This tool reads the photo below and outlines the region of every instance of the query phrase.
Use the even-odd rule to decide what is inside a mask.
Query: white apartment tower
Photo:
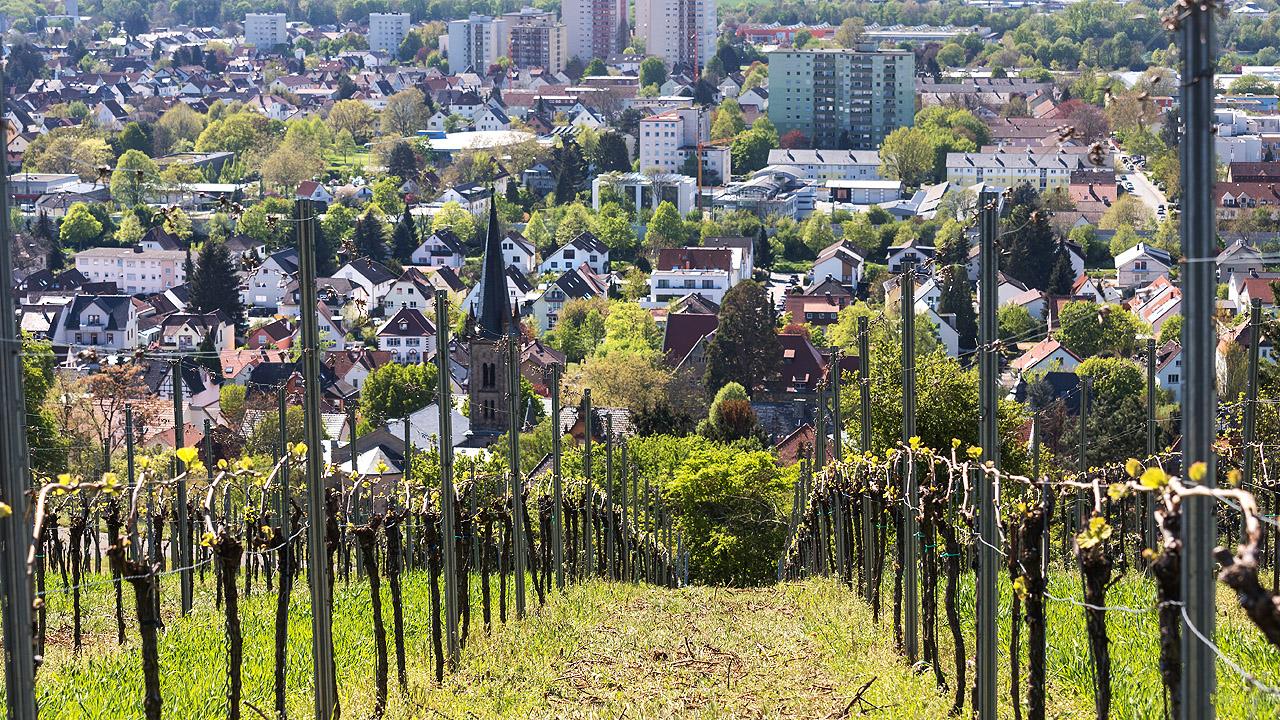
[[[566,28],[568,46],[567,56],[581,61],[584,65],[596,58],[606,60],[623,49],[629,42],[627,25],[628,9],[628,0],[563,0],[561,18]]]
[[[467,19],[450,21],[448,25],[448,57],[450,74],[457,74],[471,68],[476,72],[483,74],[499,57],[507,55],[509,39],[508,24],[507,20],[473,13]]]
[[[244,27],[245,43],[261,49],[269,49],[275,46],[287,43],[288,39],[286,17],[285,13],[246,13]]]
[[[667,173],[681,173],[687,160],[692,156],[697,157],[699,143],[706,143],[710,137],[710,112],[694,107],[672,108],[642,119],[639,124],[638,141],[639,167],[642,173],[655,169]],[[704,144],[701,159],[704,172],[726,180],[731,173],[731,160],[729,148]]]
[[[701,69],[716,50],[717,13],[715,0],[636,0],[636,34],[645,41],[646,54],[661,58],[670,65],[694,65]]]
[[[407,35],[411,26],[410,13],[371,13],[369,17],[368,43],[371,50],[382,50],[392,53],[397,52],[401,43]]]

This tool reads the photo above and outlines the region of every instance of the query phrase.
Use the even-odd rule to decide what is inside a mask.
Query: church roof
[[[482,273],[483,292],[480,298],[480,307],[478,313],[477,331],[482,336],[494,338],[501,336],[511,315],[511,309],[508,296],[503,257],[500,243],[502,239],[496,213],[496,203],[489,202],[489,219]]]

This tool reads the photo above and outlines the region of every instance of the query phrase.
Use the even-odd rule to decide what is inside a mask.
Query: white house
[[[399,310],[378,329],[377,336],[378,349],[390,352],[394,361],[403,364],[425,362],[428,357],[434,354],[436,330],[420,310],[404,308]]]
[[[913,260],[918,271],[925,262],[932,259],[935,254],[935,247],[921,243],[918,239],[914,239],[903,245],[899,245],[888,248],[886,260],[890,273],[901,273],[903,261]]]
[[[879,153],[874,150],[785,149],[770,149],[767,163],[771,166],[787,167],[797,171],[802,178],[825,183],[829,181],[861,181],[881,179]]]
[[[849,241],[838,241],[819,252],[812,271],[814,282],[829,276],[843,285],[853,287],[861,281],[865,260],[861,250]]]
[[[363,288],[369,296],[369,302],[374,306],[380,305],[382,300],[395,282],[398,276],[385,266],[378,262],[367,258],[357,258],[350,261],[334,273],[333,277],[346,279]]]
[[[461,269],[465,259],[465,249],[462,241],[453,231],[447,228],[443,228],[430,234],[411,255],[412,264],[439,267],[448,267],[456,270]]]
[[[140,245],[130,248],[95,247],[82,250],[74,255],[75,267],[88,280],[94,282],[114,282],[120,291],[130,294],[150,294],[159,293],[187,281],[184,269],[186,254],[183,250],[144,250]]]
[[[1151,327],[1151,332],[1158,336],[1165,322],[1172,318],[1181,314],[1182,292],[1175,284],[1166,277],[1161,277],[1146,287],[1151,290],[1138,298],[1142,301],[1133,308],[1135,313],[1146,323]]]
[[[159,343],[162,348],[183,351],[193,351],[201,347],[207,336],[212,335],[214,351],[220,352],[233,349],[235,344],[235,328],[220,312],[202,313],[173,313],[166,317],[160,326]]]
[[[1117,273],[1117,284],[1123,288],[1129,288],[1146,285],[1161,277],[1167,277],[1174,262],[1167,252],[1144,243],[1139,243],[1115,256],[1114,262]]]
[[[333,195],[322,185],[315,181],[308,180],[302,182],[297,189],[295,197],[300,200],[310,200],[316,202],[327,204],[333,201]]]
[[[514,266],[522,272],[528,274],[534,270],[536,263],[536,249],[519,231],[509,230],[500,242],[504,265],[508,267]]]
[[[938,314],[934,306],[930,306],[919,300],[915,304],[916,313],[923,316],[935,327],[940,344],[951,357],[958,357],[960,353],[960,341],[958,331],[952,326],[951,322]]]
[[[684,247],[661,249],[651,270],[649,302],[655,305],[662,305],[695,291],[713,302],[720,303],[726,292],[741,279],[733,269],[733,253],[727,248]]]
[[[592,272],[584,263],[577,268],[566,271],[546,287],[531,303],[531,311],[540,331],[545,332],[554,328],[563,305],[570,300],[606,296],[608,291],[607,279]]]
[[[1248,244],[1242,239],[1237,239],[1225,248],[1218,254],[1217,261],[1219,279],[1224,280],[1236,274],[1246,274],[1252,271],[1259,272],[1264,269],[1261,252],[1255,247]]]
[[[476,131],[496,131],[509,130],[511,126],[510,118],[502,110],[490,107],[487,107],[476,114],[474,121]]]
[[[598,275],[606,275],[609,271],[609,248],[588,231],[582,233],[546,257],[538,267],[539,273],[559,273],[576,268],[585,263],[592,272]]]
[[[1082,360],[1056,340],[1050,337],[1039,342],[1010,363],[1010,369],[1021,377],[1031,373],[1052,371],[1073,372]]]
[[[54,344],[98,348],[105,350],[132,350],[139,341],[137,311],[129,295],[77,295],[59,314],[51,336]]]
[[[451,201],[459,203],[462,207],[477,216],[483,215],[488,212],[488,204],[491,193],[488,187],[475,183],[467,183],[449,188],[440,195],[437,202],[443,204]]]
[[[299,258],[297,249],[289,248],[271,254],[256,268],[248,276],[243,293],[244,304],[248,307],[278,309],[284,297],[287,286],[292,281],[299,269]]]
[[[1183,371],[1182,346],[1176,341],[1171,340],[1157,350],[1157,360],[1156,377],[1158,386],[1170,392],[1173,402],[1180,404],[1183,384]]]
[[[386,314],[398,309],[412,309],[426,312],[434,307],[433,301],[435,289],[426,273],[414,266],[405,270],[394,282],[388,291],[382,298],[380,304]]]

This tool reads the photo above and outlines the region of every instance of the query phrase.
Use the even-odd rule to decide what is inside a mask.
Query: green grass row
[[[825,579],[751,590],[696,588],[673,590],[594,582],[574,587],[541,607],[529,592],[530,616],[522,622],[497,625],[495,581],[493,632],[485,635],[479,609],[479,583],[475,582],[471,635],[460,670],[439,686],[434,682],[427,580],[415,572],[404,579],[409,690],[396,689],[393,648],[389,718],[462,717],[824,717],[841,713],[865,682],[874,679],[854,708],[881,708],[895,718],[944,717],[952,696],[937,691],[932,673],[914,673],[894,650],[887,586],[885,615],[878,624],[853,592]],[[71,654],[71,598],[57,591],[49,596],[49,644],[36,689],[43,717],[114,718],[141,716],[142,678],[133,621],[124,647],[116,647],[110,583],[88,587],[84,601],[86,648],[78,657]],[[164,590],[165,630],[160,646],[165,717],[199,720],[225,717],[225,640],[221,616],[214,608],[212,579],[199,586],[194,617],[176,618],[176,587],[169,577]],[[1158,664],[1158,630],[1155,612],[1108,612],[1112,654],[1113,718],[1160,718],[1163,701]],[[1048,602],[1050,718],[1079,718],[1092,716],[1093,681],[1082,609],[1068,601]],[[340,693],[346,717],[367,717],[373,704],[373,647],[367,586],[353,580],[349,588],[339,581],[335,595],[335,643]],[[272,715],[274,594],[258,593],[242,603],[245,701]],[[1263,684],[1280,686],[1280,652],[1269,646],[1224,590],[1219,597],[1218,646]],[[289,717],[305,717],[311,713],[311,627],[306,584],[299,581],[291,608],[288,671]],[[1280,703],[1220,662],[1217,704],[1221,718],[1280,717]],[[1131,572],[1119,580],[1107,598],[1110,605],[1144,609],[1153,605],[1154,587],[1139,573]],[[1005,585],[1001,609],[1001,716],[1010,718],[1007,651],[1010,591]],[[967,655],[974,656],[972,575],[961,586],[959,604],[964,617]],[[1080,580],[1075,572],[1056,571],[1049,593],[1080,600]],[[950,635],[939,612],[941,655],[948,680],[954,684]],[[126,587],[126,617],[133,618],[131,595]],[[383,603],[390,637],[390,598]],[[1026,676],[1024,629],[1022,675]]]

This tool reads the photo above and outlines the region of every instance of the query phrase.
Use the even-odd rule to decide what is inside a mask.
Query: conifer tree
[[[955,328],[959,337],[959,346],[961,355],[971,353],[976,346],[978,329],[976,315],[973,305],[972,291],[965,268],[961,265],[952,265],[945,270],[937,311],[942,316],[953,315]]]
[[[1049,286],[1047,290],[1050,294],[1060,296],[1069,296],[1074,286],[1075,278],[1072,266],[1070,254],[1065,245],[1060,245],[1056,255],[1049,279]]]
[[[725,294],[720,311],[718,328],[708,349],[705,383],[708,394],[713,395],[728,382],[738,382],[750,392],[770,378],[781,367],[783,356],[782,347],[776,332],[776,315],[772,300],[763,286],[751,279],[738,283]]]
[[[380,262],[384,261],[387,256],[386,232],[382,222],[371,212],[366,212],[357,220],[353,234],[353,243],[358,257],[363,257]]]
[[[393,257],[404,265],[410,263],[412,254],[418,245],[418,239],[415,230],[415,224],[407,207],[396,225],[393,234]]]
[[[202,246],[197,263],[189,280],[191,307],[197,311],[206,313],[221,311],[239,328],[245,328],[245,311],[239,290],[239,279],[230,252],[222,241],[208,240]]]

